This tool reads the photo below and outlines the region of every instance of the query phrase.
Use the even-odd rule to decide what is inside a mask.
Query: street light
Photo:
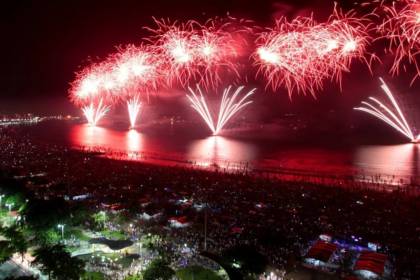
[[[60,223],[58,226],[60,229],[61,227],[62,233],[62,239],[64,239],[63,234],[65,224],[61,225]]]
[[[139,245],[139,253],[141,259],[142,256],[142,242],[140,241],[136,243]]]
[[[2,217],[2,209],[1,200],[3,196],[4,198],[4,193],[3,195],[0,195],[0,217]]]
[[[9,204],[6,204],[6,207],[9,207],[9,217],[11,221],[11,207],[15,204],[13,203]]]

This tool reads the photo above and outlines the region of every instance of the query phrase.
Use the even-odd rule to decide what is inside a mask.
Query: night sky
[[[290,18],[300,15],[308,16],[312,11],[316,20],[325,21],[335,5],[333,1],[295,1],[283,2],[264,0],[253,1],[228,0],[128,1],[61,0],[63,1],[2,1],[0,5],[1,12],[0,25],[2,40],[0,47],[0,112],[11,113],[22,111],[31,111],[42,115],[79,112],[68,100],[69,83],[75,78],[74,72],[89,64],[88,59],[100,61],[115,50],[117,45],[136,44],[144,42],[143,38],[152,34],[142,27],[156,27],[152,17],[183,21],[191,19],[201,22],[216,16],[224,17],[227,13],[235,17],[253,20],[257,26],[272,27],[275,19],[285,14]],[[291,103],[286,90],[278,89],[274,94],[270,88],[265,89],[265,79],[260,76],[256,82],[254,78],[255,69],[246,69],[240,74],[248,76],[252,87],[256,86],[258,90],[254,98],[256,109],[265,111],[262,118],[274,118],[279,114],[291,111],[326,110],[330,108],[349,111],[370,95],[382,94],[378,77],[383,77],[395,91],[403,95],[414,95],[420,87],[420,79],[410,89],[409,84],[414,75],[410,73],[393,78],[388,73],[393,58],[383,55],[383,45],[376,43],[368,50],[380,54],[382,65],[378,62],[372,65],[373,77],[365,65],[355,60],[352,65],[351,73],[343,75],[342,91],[338,84],[325,81],[324,91],[317,91],[317,101],[312,96],[294,95]],[[179,88],[170,92],[166,90],[150,101],[172,106],[161,106],[171,114],[176,114],[177,110],[186,106],[183,89]],[[347,11],[354,7],[353,1],[340,1],[340,6]],[[223,80],[224,86],[230,85],[230,80]]]

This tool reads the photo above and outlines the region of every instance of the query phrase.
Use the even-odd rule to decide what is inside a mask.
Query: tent
[[[230,234],[242,233],[244,230],[244,228],[238,228],[234,227],[236,228],[232,228]]]
[[[311,258],[319,260],[323,262],[327,263],[330,258],[331,258],[332,254],[336,251],[339,246],[339,245],[322,241],[318,241],[315,245],[310,248],[310,249],[304,257],[305,258]]]
[[[354,267],[354,270],[366,270],[374,273],[378,275],[382,275],[384,272],[385,263],[387,260],[387,255],[368,251],[363,251],[359,257],[359,258]]]

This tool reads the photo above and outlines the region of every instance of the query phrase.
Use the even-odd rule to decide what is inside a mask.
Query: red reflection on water
[[[107,133],[105,129],[100,127],[95,126],[91,126],[86,124],[87,125],[84,125],[72,126],[71,135],[71,139],[73,143],[78,145],[85,146],[101,146],[105,144],[105,138],[107,137]]]
[[[142,135],[135,130],[125,131],[116,131],[105,128],[95,126],[81,125],[71,126],[71,140],[74,144],[84,146],[97,146],[114,149],[132,151],[141,151],[142,147]]]
[[[142,147],[142,135],[136,131],[134,130],[130,130],[124,135],[126,135],[126,139],[127,147],[129,151],[141,151]]]
[[[366,170],[369,170],[370,173],[365,175],[376,175],[381,174],[385,176],[391,176],[395,175],[399,178],[410,178],[411,176],[415,177],[419,175],[419,151],[418,144],[413,144],[408,144],[387,146],[365,146],[359,147],[356,151],[354,164]]]
[[[73,144],[84,146],[98,146],[120,150],[152,153],[165,158],[174,158],[191,161],[208,166],[215,163],[221,166],[246,166],[247,162],[254,167],[279,171],[287,169],[308,170],[343,175],[368,176],[381,174],[381,178],[387,180],[395,175],[394,182],[401,179],[405,182],[420,182],[420,144],[409,144],[386,146],[359,146],[349,149],[337,150],[327,147],[312,147],[308,144],[304,145],[290,146],[263,143],[259,140],[232,139],[221,136],[211,136],[204,139],[192,139],[187,135],[171,131],[171,135],[164,131],[154,135],[143,134],[133,130],[116,130],[100,127],[93,127],[86,125],[72,125],[70,129],[70,135],[66,135]]]
[[[212,136],[201,140],[194,141],[189,147],[188,156],[198,163],[205,165],[216,163],[220,165],[226,165],[233,164],[237,165],[252,161],[256,159],[257,149],[255,145],[240,141],[219,136]]]

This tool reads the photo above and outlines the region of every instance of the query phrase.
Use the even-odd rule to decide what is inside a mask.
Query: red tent
[[[245,229],[243,228],[232,228],[230,234],[241,233],[243,233],[241,232]]]
[[[382,275],[384,272],[385,263],[387,260],[387,255],[377,253],[368,251],[363,251],[360,256],[354,268],[354,270],[365,270],[370,271],[378,275]]]
[[[331,258],[332,254],[336,251],[339,246],[337,244],[325,242],[323,241],[319,241],[312,247],[311,247],[307,254],[303,257],[306,258],[311,258],[319,260],[323,262],[327,263],[330,258]]]
[[[177,222],[181,224],[185,224],[189,223],[187,220],[186,216],[182,217],[181,217],[177,219]]]

